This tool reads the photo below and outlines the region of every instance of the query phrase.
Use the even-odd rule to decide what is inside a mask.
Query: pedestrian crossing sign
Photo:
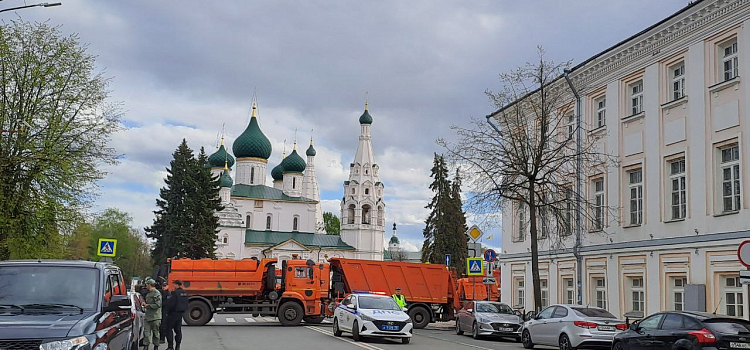
[[[484,268],[482,258],[468,258],[467,261],[467,275],[470,276],[480,276],[484,275]]]
[[[98,251],[97,255],[100,256],[110,257],[114,257],[116,253],[116,249],[117,241],[116,239],[110,239],[100,238],[98,242]]]

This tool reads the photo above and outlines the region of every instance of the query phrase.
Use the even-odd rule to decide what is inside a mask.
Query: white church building
[[[305,154],[306,162],[298,152],[296,141],[290,155],[283,154],[280,161],[270,172],[273,183],[267,184],[268,162],[272,154],[271,143],[261,130],[258,120],[257,107],[254,103],[251,119],[246,129],[234,142],[232,149],[234,157],[227,152],[223,140],[217,151],[209,157],[207,165],[215,176],[220,176],[220,197],[224,209],[216,214],[219,218],[216,257],[220,259],[276,258],[280,260],[295,259],[310,259],[320,262],[333,257],[359,258],[383,260],[384,209],[385,205],[382,200],[383,188],[377,177],[377,166],[374,162],[370,134],[372,120],[367,107],[360,118],[361,131],[357,153],[351,167],[349,179],[344,186],[345,196],[342,201],[342,216],[341,235],[326,235],[314,161],[316,154],[312,140]],[[231,175],[233,167],[235,171],[234,182]],[[352,207],[352,212],[343,209]]]

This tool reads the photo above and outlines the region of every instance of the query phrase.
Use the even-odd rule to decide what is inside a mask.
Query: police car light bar
[[[386,293],[384,292],[377,292],[367,291],[355,290],[351,292],[355,294],[371,294],[386,295]]]

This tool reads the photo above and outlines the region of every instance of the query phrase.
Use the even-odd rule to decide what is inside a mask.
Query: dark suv
[[[132,337],[133,322],[130,313],[130,301],[120,269],[112,264],[83,261],[2,261],[0,265],[0,350],[124,350],[137,349],[137,342]]]
[[[630,326],[629,330],[616,335],[612,350],[730,350],[750,349],[750,321],[719,315],[705,313],[684,311],[673,311],[654,314]]]

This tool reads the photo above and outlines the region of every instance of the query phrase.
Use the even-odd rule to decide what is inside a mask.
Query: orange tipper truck
[[[454,311],[462,306],[459,290],[471,289],[471,280],[466,279],[459,284],[444,265],[400,262],[331,258],[328,263],[315,263],[310,260],[285,260],[279,269],[277,259],[214,260],[208,259],[193,260],[189,259],[172,260],[169,272],[169,281],[181,280],[190,300],[184,319],[188,325],[203,325],[209,322],[215,313],[239,313],[277,317],[283,325],[298,325],[303,321],[310,323],[320,323],[326,316],[331,316],[338,302],[348,293],[364,291],[389,295],[399,286],[408,301],[408,312],[414,323],[415,328],[423,328],[431,322],[454,319]],[[479,277],[475,281],[476,296],[486,298],[487,288]],[[495,293],[490,292],[490,299],[497,300]]]

